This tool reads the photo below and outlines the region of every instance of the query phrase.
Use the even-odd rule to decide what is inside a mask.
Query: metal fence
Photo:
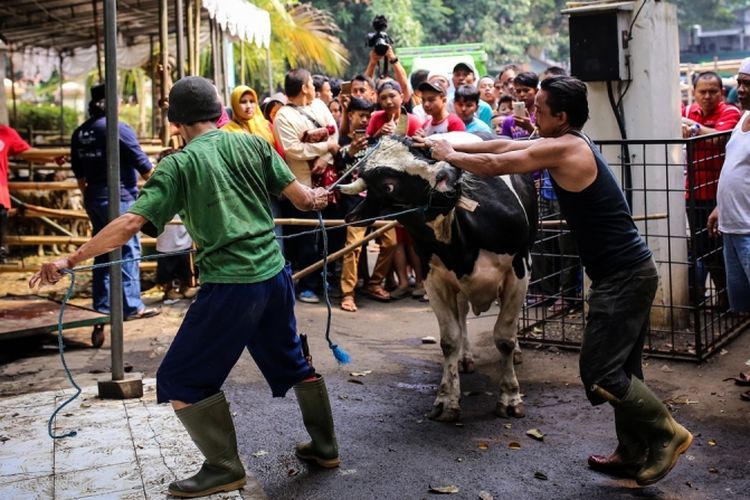
[[[597,141],[598,145],[620,182],[642,236],[654,254],[660,276],[660,286],[651,311],[651,325],[644,349],[648,355],[700,362],[716,352],[750,323],[750,315],[739,315],[728,312],[721,239],[709,238],[705,221],[715,205],[715,193],[729,132],[682,140],[649,140]],[[519,337],[522,344],[540,344],[579,349],[586,320],[584,297],[588,287],[574,243],[564,222],[550,184],[542,177],[540,189],[540,228],[537,242],[532,252],[532,279],[520,322]]]

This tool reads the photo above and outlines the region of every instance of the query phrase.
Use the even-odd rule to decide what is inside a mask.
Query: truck
[[[454,66],[462,61],[474,69],[477,79],[487,74],[486,62],[487,56],[482,43],[467,43],[465,44],[452,44],[415,47],[396,47],[399,60],[409,76],[415,71],[422,70],[447,75],[451,74]]]

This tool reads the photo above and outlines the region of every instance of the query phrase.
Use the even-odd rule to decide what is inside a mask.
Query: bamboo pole
[[[371,240],[376,238],[399,224],[398,221],[390,221],[378,229],[356,242],[351,244],[332,254],[328,255],[327,259],[329,263],[334,261],[343,256],[353,251],[361,245],[370,241]],[[292,278],[295,280],[300,279],[323,267],[323,258],[317,262],[293,274]]]
[[[59,244],[57,245],[83,245],[92,238],[85,236],[73,236],[75,237],[61,236],[17,235],[7,235],[7,245],[18,246],[49,245]],[[141,237],[141,246],[155,246],[156,242],[156,238],[146,237]]]
[[[187,53],[188,69],[187,74],[193,76],[197,75],[195,67],[195,58],[194,27],[194,0],[187,0],[186,8],[187,28]]]
[[[631,217],[635,221],[644,221],[662,219],[668,218],[668,213],[657,213],[653,214],[638,215]],[[540,221],[540,225],[542,228],[551,227],[555,227],[567,225],[567,221],[564,219],[557,219],[553,220],[546,220]]]
[[[0,264],[0,273],[24,273],[35,272],[39,270],[39,267],[33,267],[24,265],[19,262],[16,263]],[[141,271],[152,271],[156,270],[157,263],[152,261],[147,261],[139,263],[139,267]]]

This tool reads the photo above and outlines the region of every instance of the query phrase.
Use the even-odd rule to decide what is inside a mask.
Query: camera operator
[[[389,66],[393,69],[393,79],[400,85],[403,90],[403,101],[409,108],[411,101],[411,93],[406,72],[395,53],[392,46],[389,45],[387,50],[384,55],[378,55],[375,49],[371,50],[369,55],[370,57],[368,65],[364,74],[374,79],[375,70],[379,63],[383,60],[387,61]],[[378,77],[383,77],[388,76],[387,74],[382,74]]]

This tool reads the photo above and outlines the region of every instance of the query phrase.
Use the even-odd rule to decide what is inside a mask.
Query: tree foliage
[[[737,9],[750,6],[750,1],[746,0],[673,0],[678,9],[678,20],[680,27],[683,32],[687,32],[694,24],[699,24],[705,29],[718,29],[727,28],[737,24],[739,20],[736,16]]]

